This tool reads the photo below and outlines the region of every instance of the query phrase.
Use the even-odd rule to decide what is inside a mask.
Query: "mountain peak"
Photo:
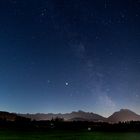
[[[108,116],[108,120],[107,118],[108,122],[118,122],[133,121],[140,121],[140,115],[139,115],[128,109],[121,109],[120,111],[113,113],[109,118]]]
[[[120,109],[120,112],[134,112],[128,109]]]

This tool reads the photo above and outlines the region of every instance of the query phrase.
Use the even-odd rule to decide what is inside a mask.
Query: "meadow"
[[[6,131],[1,130],[0,133],[0,140],[140,140],[140,133],[132,132],[93,132],[83,131],[79,132],[69,131],[10,131],[6,130]]]

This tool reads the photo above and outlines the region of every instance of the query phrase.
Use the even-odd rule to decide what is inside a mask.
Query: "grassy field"
[[[0,140],[140,140],[140,133],[113,133],[105,132],[107,133],[99,132],[73,132],[63,131],[57,132],[59,131],[51,132],[28,132],[10,131],[0,131]]]

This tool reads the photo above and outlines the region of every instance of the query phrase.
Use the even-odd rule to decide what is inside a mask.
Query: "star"
[[[45,15],[46,17],[47,10],[45,7],[41,12],[40,16],[44,17]]]
[[[68,86],[70,84],[67,82],[65,82],[65,85]]]
[[[44,14],[42,11],[41,16],[45,16],[45,12]]]

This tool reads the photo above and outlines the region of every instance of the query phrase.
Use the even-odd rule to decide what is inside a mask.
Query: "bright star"
[[[67,86],[70,84],[67,82],[64,84]]]

